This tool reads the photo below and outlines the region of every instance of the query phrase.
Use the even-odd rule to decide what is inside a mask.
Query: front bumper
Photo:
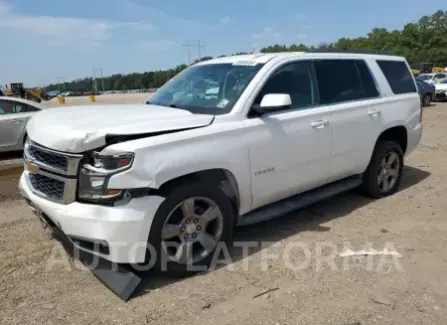
[[[20,177],[19,188],[23,196],[30,201],[37,208],[42,211],[59,230],[70,239],[73,245],[79,250],[88,252],[112,262],[131,264],[144,262],[146,255],[146,245],[153,219],[157,210],[165,198],[158,196],[149,196],[133,199],[126,205],[114,207],[80,203],[74,202],[66,205],[53,202],[34,194],[28,179],[26,170]],[[77,239],[82,239],[84,243],[89,241],[103,243],[107,249],[89,249],[84,245],[79,245]]]
[[[447,91],[443,92],[436,92],[436,99],[439,100],[446,100],[447,98]]]

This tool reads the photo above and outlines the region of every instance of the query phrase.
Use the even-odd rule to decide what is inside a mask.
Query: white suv
[[[46,223],[64,234],[75,247],[116,263],[137,264],[146,262],[154,255],[164,257],[170,270],[184,272],[187,265],[207,265],[219,242],[230,242],[234,226],[246,225],[273,218],[345,190],[359,188],[368,196],[379,198],[395,193],[401,180],[405,156],[414,150],[422,136],[422,111],[415,81],[404,58],[390,55],[347,53],[273,53],[219,58],[196,64],[173,78],[144,104],[132,105],[100,105],[44,110],[33,117],[27,127],[28,139],[24,154],[26,168],[20,180],[20,189],[29,204]],[[148,242],[152,248],[149,255],[145,247]]]

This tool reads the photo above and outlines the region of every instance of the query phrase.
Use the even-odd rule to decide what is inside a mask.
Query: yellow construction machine
[[[445,68],[441,67],[435,67],[433,63],[423,63],[417,65],[412,68],[412,72],[416,75],[423,73],[441,73],[445,72]]]
[[[41,88],[24,88],[22,83],[11,83],[9,88],[3,90],[4,95],[8,96],[12,96],[34,101],[39,103],[43,100],[48,101],[55,96],[49,96],[45,90]]]

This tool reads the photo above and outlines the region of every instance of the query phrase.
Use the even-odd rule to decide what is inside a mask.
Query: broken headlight
[[[122,198],[125,190],[119,189],[112,189],[108,188],[109,179],[114,175],[129,169],[132,165],[134,157],[134,153],[126,153],[115,155],[101,155],[100,153],[94,152],[87,163],[83,164],[80,170],[79,178],[78,195],[79,200],[101,203],[110,203]]]

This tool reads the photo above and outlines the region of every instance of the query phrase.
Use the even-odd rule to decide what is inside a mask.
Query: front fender
[[[115,175],[110,179],[109,188],[121,189],[146,187],[157,189],[167,182],[189,174],[209,170],[219,169],[228,171],[234,176],[240,197],[240,213],[244,213],[250,210],[251,200],[251,185],[248,150],[241,132],[231,131],[218,137],[214,134],[187,139],[183,138],[157,146],[147,145],[155,139],[137,140],[142,145],[135,149],[135,160],[132,168],[125,172]],[[109,147],[106,151],[112,151],[112,147],[118,148],[122,152],[130,149],[129,142]],[[162,137],[180,137],[179,133]],[[205,132],[205,130],[197,130],[195,132]]]

